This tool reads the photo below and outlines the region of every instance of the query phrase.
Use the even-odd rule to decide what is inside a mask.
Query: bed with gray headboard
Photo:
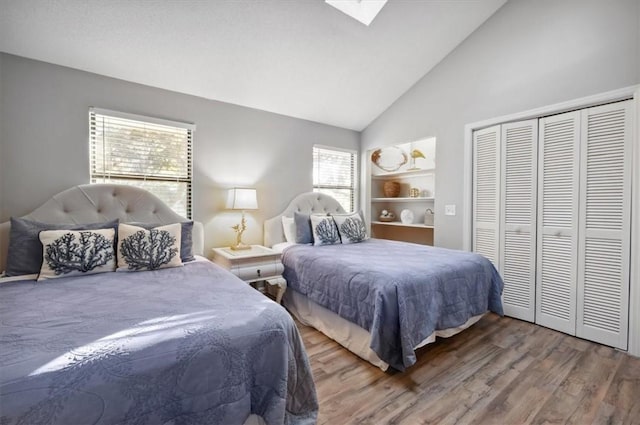
[[[135,187],[129,186],[105,184],[78,185],[55,195],[33,211],[21,218],[52,224],[83,224],[101,222],[105,222],[116,219],[122,222],[134,222],[168,224],[187,220],[175,212],[157,197],[146,191]],[[5,270],[9,240],[10,222],[0,223],[0,272]],[[193,253],[202,256],[204,242],[203,227],[201,223],[195,221],[193,229]]]
[[[195,223],[192,236],[195,260],[179,264],[175,267],[143,271],[114,271],[76,276],[65,276],[39,281],[29,275],[0,279],[0,339],[3,345],[0,360],[0,424],[32,423],[65,424],[76,423],[112,424],[117,423],[155,424],[160,423],[210,424],[253,423],[282,424],[312,424],[317,416],[317,401],[308,358],[294,322],[284,309],[221,268],[202,257],[203,243],[202,224]],[[166,225],[186,221],[151,193],[134,187],[107,184],[77,186],[56,195],[25,218],[45,223],[71,225],[106,222],[116,219],[126,222]],[[0,227],[1,265],[5,269],[10,225],[4,222]]]
[[[313,326],[362,358],[383,369],[391,367],[402,371],[416,362],[416,348],[434,341],[438,337],[447,337],[455,334],[477,322],[488,310],[502,315],[501,293],[503,284],[500,276],[490,261],[477,254],[394,241],[367,239],[358,243],[341,243],[317,246],[286,241],[282,217],[293,217],[296,212],[306,214],[335,215],[337,223],[344,219],[344,210],[337,201],[329,196],[317,193],[304,193],[292,200],[282,213],[265,222],[265,245],[283,249],[284,277],[287,281],[288,289],[282,302],[302,323]]]

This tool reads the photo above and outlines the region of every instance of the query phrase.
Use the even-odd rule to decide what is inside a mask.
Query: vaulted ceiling
[[[130,0],[0,0],[0,51],[152,86],[356,130],[362,130],[496,11],[507,0],[390,0],[368,28],[320,0]]]

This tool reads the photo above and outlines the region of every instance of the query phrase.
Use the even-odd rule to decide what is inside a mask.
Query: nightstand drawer
[[[267,279],[279,277],[285,269],[281,261],[281,254],[268,248],[254,244],[250,250],[246,250],[234,251],[228,248],[213,248],[213,258],[214,262],[224,267],[245,282],[251,283]]]
[[[281,254],[271,249],[258,245],[252,245],[251,249],[234,251],[229,248],[212,248],[214,262],[231,271],[235,276],[257,289],[265,290],[279,304],[286,289],[286,282],[281,276],[284,270],[284,267],[281,261]],[[264,281],[264,289],[262,284],[261,281]]]
[[[275,276],[281,274],[284,268],[280,262],[273,262],[271,263],[267,263],[248,265],[244,265],[232,268],[232,272],[241,279],[246,280],[257,280]]]

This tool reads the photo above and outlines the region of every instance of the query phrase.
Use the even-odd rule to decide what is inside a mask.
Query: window
[[[325,147],[317,145],[313,147],[313,188],[314,192],[324,193],[333,197],[341,204],[346,211],[354,211],[356,194],[356,161],[357,151],[345,150],[337,148]]]
[[[157,196],[179,214],[191,219],[192,207],[192,140],[195,127],[189,124],[169,121],[94,108],[90,108],[89,114],[90,134],[90,183],[113,183],[134,185],[149,191]]]

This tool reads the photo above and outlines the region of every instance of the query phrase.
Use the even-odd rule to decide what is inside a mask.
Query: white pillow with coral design
[[[339,233],[333,218],[334,217],[322,215],[311,215],[310,218],[314,241],[314,245],[325,245],[340,244],[341,242]]]
[[[163,268],[178,267],[183,265],[180,255],[181,237],[181,223],[169,224],[171,225],[159,226],[148,230],[141,227],[125,224],[118,224],[118,244],[117,251],[118,271],[134,271],[155,270]]]
[[[343,244],[348,244],[361,242],[369,238],[366,231],[366,226],[362,217],[363,217],[361,212],[360,213],[342,214],[334,214],[332,215],[334,219],[340,235]]]
[[[116,258],[114,248],[115,231],[113,228],[77,231],[67,230],[48,230],[39,232],[39,238],[43,246],[43,259],[38,281],[49,279],[114,271],[116,266]]]

